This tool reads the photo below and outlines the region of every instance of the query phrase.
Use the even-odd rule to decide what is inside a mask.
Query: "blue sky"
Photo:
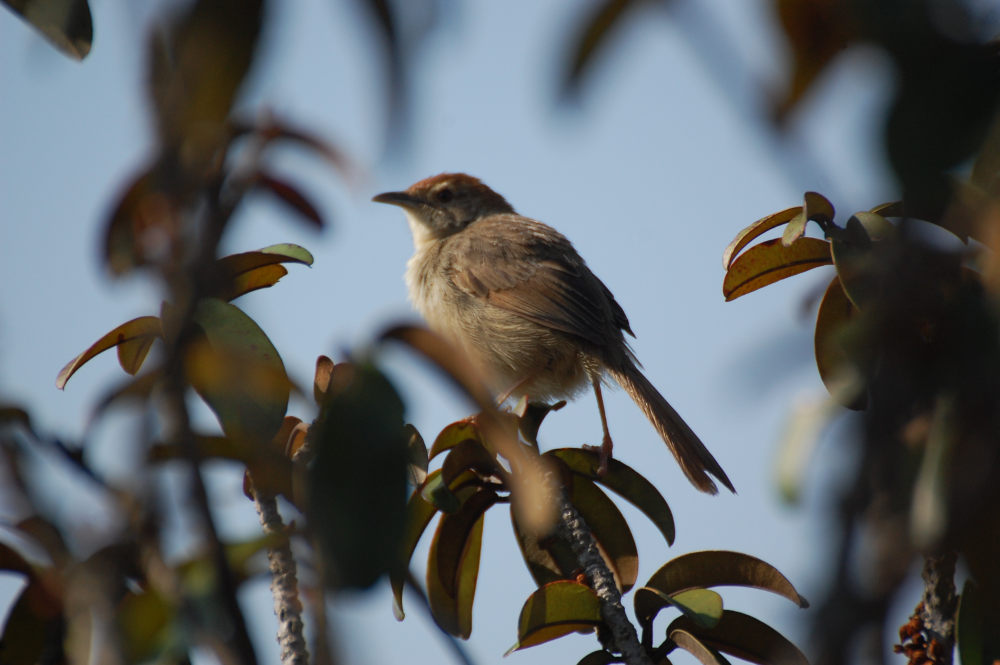
[[[877,165],[877,121],[890,81],[886,64],[867,51],[848,53],[831,69],[794,118],[786,139],[763,132],[763,88],[779,88],[787,54],[766,1],[679,0],[670,12],[651,7],[632,14],[589,76],[578,107],[559,107],[554,92],[579,2],[439,2],[443,20],[412,59],[412,135],[405,148],[384,156],[382,68],[370,46],[371,28],[352,2],[303,1],[277,4],[242,108],[265,109],[327,138],[355,157],[368,175],[351,189],[319,161],[299,153],[280,153],[274,167],[302,185],[333,223],[324,235],[308,231],[285,210],[261,198],[245,208],[225,248],[239,252],[279,242],[302,243],[316,255],[314,268],[294,267],[276,288],[249,295],[241,304],[264,327],[297,380],[309,382],[315,357],[362,346],[389,322],[414,319],[401,277],[412,244],[401,212],[369,202],[371,195],[444,171],[469,171],[506,196],[520,213],[547,222],[566,234],[625,309],[638,336],[633,345],[650,378],[712,449],[739,491],[738,496],[705,497],[690,487],[642,414],[620,390],[606,395],[616,455],[660,486],[677,519],[677,543],[670,549],[639,513],[625,508],[639,544],[641,582],[669,557],[706,548],[741,550],[775,564],[809,598],[819,600],[826,493],[841,462],[846,429],[834,427],[808,468],[802,505],[782,505],[773,479],[778,443],[793,406],[817,402],[826,395],[812,365],[811,312],[802,314],[802,302],[828,279],[813,272],[726,304],[721,295],[721,253],[736,231],[763,215],[797,204],[807,188],[828,194],[843,213],[892,199],[892,182]],[[122,375],[110,353],[90,363],[59,393],[53,379],[63,364],[118,322],[159,310],[159,293],[148,281],[111,281],[97,257],[102,225],[129,175],[148,157],[151,143],[143,90],[144,36],[163,3],[96,2],[94,50],[82,64],[60,57],[8,11],[0,11],[0,195],[4,241],[0,245],[0,399],[28,405],[39,427],[72,440],[83,432],[96,395]],[[501,510],[488,517],[470,651],[480,663],[496,662],[515,638],[517,611],[533,587]],[[450,662],[442,641],[419,610],[398,625],[392,618],[388,590],[381,588],[365,596],[337,599],[333,611],[347,663],[384,663],[420,655],[421,662]],[[409,417],[428,438],[469,410],[425,365],[396,350],[382,358],[406,397]],[[257,529],[253,508],[240,494],[240,471],[224,464],[212,469],[212,490],[225,536],[246,538]],[[111,476],[128,485],[135,453],[125,445],[138,423],[120,415],[97,426],[88,453]],[[592,396],[585,395],[546,422],[541,443],[549,447],[599,442],[600,424]],[[776,596],[725,590],[728,606],[755,614],[804,645],[804,614]],[[270,595],[263,581],[244,592],[263,663],[277,657]],[[571,662],[598,646],[591,636],[575,636],[511,655],[511,664]],[[60,515],[107,530],[93,501],[58,504]],[[703,56],[714,53],[731,59],[721,71]],[[12,507],[0,504],[0,520],[16,517]],[[306,406],[295,404],[291,411],[311,418]]]

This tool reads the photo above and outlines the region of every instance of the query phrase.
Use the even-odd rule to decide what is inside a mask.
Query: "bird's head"
[[[500,195],[474,177],[459,173],[447,173],[434,176],[417,182],[404,191],[383,193],[373,197],[372,201],[400,206],[406,213],[418,247],[426,242],[442,238],[460,231],[476,220],[494,214],[514,212],[512,206]]]

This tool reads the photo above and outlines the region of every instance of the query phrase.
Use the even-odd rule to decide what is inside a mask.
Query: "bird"
[[[400,207],[406,215],[415,248],[404,273],[410,299],[430,328],[461,349],[499,397],[498,404],[512,396],[540,402],[573,398],[591,386],[595,392],[603,430],[599,470],[605,473],[613,448],[601,387],[609,376],[626,391],[651,422],[692,484],[704,493],[718,493],[713,477],[734,493],[734,485],[701,440],[645,376],[624,335],[635,337],[625,313],[603,282],[589,268],[568,239],[549,225],[518,214],[504,197],[473,176],[462,173],[444,173],[421,180],[403,191],[384,192],[371,200]]]

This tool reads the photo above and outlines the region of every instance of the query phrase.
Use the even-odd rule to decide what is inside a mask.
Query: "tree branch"
[[[624,662],[630,665],[652,665],[651,660],[641,646],[635,629],[625,612],[621,602],[621,596],[612,574],[601,555],[591,532],[582,516],[563,494],[559,495],[557,534],[569,544],[601,602],[602,615],[611,630],[613,645],[621,654]]]

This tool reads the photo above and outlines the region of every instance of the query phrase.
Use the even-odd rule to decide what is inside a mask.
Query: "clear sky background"
[[[634,13],[620,28],[585,83],[579,106],[559,106],[555,92],[583,1],[399,2],[415,18],[434,6],[442,18],[410,62],[412,100],[409,141],[386,157],[383,71],[368,18],[350,1],[300,0],[275,3],[242,107],[268,110],[337,144],[366,169],[367,177],[352,189],[317,160],[296,152],[281,153],[274,169],[303,185],[332,224],[323,235],[308,230],[286,210],[261,197],[245,207],[225,246],[234,253],[285,241],[303,244],[316,255],[314,268],[294,266],[278,287],[246,296],[240,303],[268,333],[295,379],[308,385],[316,356],[361,347],[388,323],[414,319],[401,277],[413,245],[400,210],[371,203],[370,196],[443,171],[464,171],[480,177],[524,213],[564,232],[624,307],[638,336],[633,345],[649,376],[713,451],[739,490],[738,496],[704,497],[689,485],[643,415],[620,390],[606,396],[616,455],[660,486],[675,514],[678,538],[671,549],[639,512],[623,507],[639,543],[641,584],[668,558],[699,549],[733,549],[760,557],[779,567],[808,599],[820,600],[831,492],[843,458],[842,425],[825,437],[804,478],[806,491],[799,506],[782,505],[773,477],[778,444],[793,408],[825,397],[812,360],[813,310],[802,307],[830,278],[815,271],[726,304],[721,296],[721,252],[737,231],[761,216],[798,204],[805,189],[823,192],[844,214],[894,198],[878,147],[879,120],[891,81],[888,66],[869,51],[847,52],[800,107],[783,139],[768,130],[764,90],[779,90],[788,70],[786,47],[766,1],[676,0],[668,11],[654,5]],[[62,365],[120,321],[158,311],[160,294],[143,277],[112,282],[97,254],[104,221],[126,181],[150,155],[151,139],[143,84],[146,34],[165,3],[94,2],[95,47],[83,64],[57,54],[9,11],[0,12],[0,400],[28,405],[39,428],[73,441],[83,434],[97,394],[122,376],[112,353],[91,362],[59,393],[53,383]],[[442,639],[412,601],[406,622],[393,620],[387,584],[369,593],[333,601],[337,640],[347,663],[453,662]],[[516,615],[533,586],[517,550],[504,509],[488,516],[469,651],[479,663],[495,663],[516,638]],[[470,410],[425,365],[398,351],[382,358],[406,398],[409,417],[428,439]],[[100,423],[88,443],[89,459],[122,484],[139,482],[131,472],[137,452],[127,448],[136,423],[120,415]],[[220,463],[212,467],[212,493],[226,538],[248,538],[258,529],[252,505],[240,494],[241,471]],[[600,442],[600,423],[592,396],[586,395],[549,418],[540,436],[546,448]],[[754,614],[804,646],[806,613],[770,593],[723,590],[727,606]],[[262,663],[277,660],[271,596],[263,579],[243,592]],[[65,501],[65,474],[45,463],[59,515],[99,533],[113,528],[91,496]],[[571,663],[598,645],[593,636],[574,636],[509,656],[510,664]],[[166,472],[163,485],[184,491],[177,473]],[[176,523],[176,555],[189,547]],[[17,519],[14,508],[0,504],[0,520]],[[292,412],[311,419],[309,407],[293,403]],[[426,542],[413,563],[422,571]]]

